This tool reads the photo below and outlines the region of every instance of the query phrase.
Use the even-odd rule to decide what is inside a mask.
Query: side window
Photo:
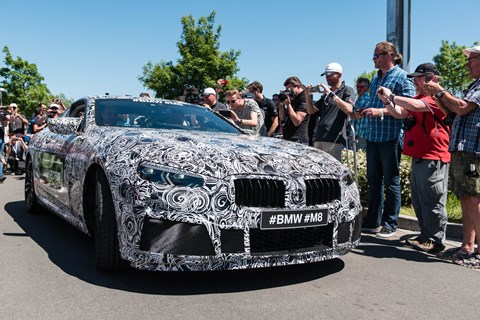
[[[85,127],[85,102],[83,101],[79,101],[75,103],[70,107],[70,112],[68,115],[69,117],[80,118],[82,119],[79,126],[78,131],[84,131]]]

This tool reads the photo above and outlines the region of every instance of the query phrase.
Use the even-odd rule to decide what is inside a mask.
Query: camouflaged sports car
[[[45,207],[94,238],[97,267],[101,270],[115,270],[127,265],[146,270],[218,270],[255,268],[299,264],[331,259],[347,253],[359,243],[361,224],[361,208],[358,189],[348,169],[326,153],[297,143],[249,135],[220,115],[204,107],[168,100],[130,97],[98,96],[78,100],[60,117],[50,120],[48,126],[31,140],[26,161],[25,201],[28,211],[34,213]]]

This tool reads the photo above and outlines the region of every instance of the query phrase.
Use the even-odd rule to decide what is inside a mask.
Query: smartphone
[[[432,80],[432,76],[430,72],[429,74],[428,71],[425,75],[425,82],[428,82]]]
[[[217,111],[223,116],[229,118],[231,117],[231,111],[229,110],[221,110]]]
[[[319,85],[316,86],[312,86],[310,89],[311,94],[312,93],[316,92],[320,93],[323,93],[324,90],[322,89],[324,88]]]

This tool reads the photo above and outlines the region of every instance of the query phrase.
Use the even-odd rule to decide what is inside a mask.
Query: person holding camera
[[[255,134],[259,135],[266,136],[266,129],[264,123],[264,119],[261,111],[256,101],[252,99],[245,99],[236,88],[225,92],[225,99],[226,103],[230,106],[230,111],[227,116],[238,126],[244,129],[248,129],[254,131]]]
[[[446,251],[439,257],[451,260],[457,264],[480,269],[480,137],[480,45],[469,48],[463,49],[463,53],[467,56],[467,65],[470,76],[475,80],[465,92],[463,98],[459,98],[438,84],[430,82],[426,85],[426,91],[436,99],[437,105],[447,113],[452,112],[456,114],[452,124],[449,149],[452,155],[450,180],[453,192],[459,198],[462,210],[463,236],[461,247]],[[478,244],[475,251],[475,239]]]
[[[260,108],[264,111],[265,119],[265,124],[267,131],[267,136],[272,137],[275,133],[278,126],[278,113],[274,102],[263,95],[263,86],[259,81],[254,81],[247,86],[247,88],[254,96],[255,101],[257,102]]]
[[[448,190],[448,175],[451,156],[448,150],[449,138],[449,129],[444,123],[446,115],[440,109],[433,98],[425,90],[425,84],[431,82],[438,83],[440,74],[436,66],[431,63],[423,63],[416,68],[415,72],[406,76],[413,79],[417,94],[414,98],[396,96],[388,88],[380,86],[376,93],[386,108],[383,113],[389,114],[398,119],[404,119],[405,140],[403,154],[411,157],[411,177],[410,181],[412,205],[418,220],[420,235],[412,239],[407,239],[406,243],[418,250],[431,253],[439,253],[445,249],[443,242],[445,235],[447,223],[447,216],[446,205]]]
[[[309,144],[308,129],[309,116],[308,115],[306,105],[306,99],[304,87],[299,78],[294,76],[288,78],[284,81],[285,91],[279,94],[279,100],[280,102],[278,111],[280,120],[283,124],[282,133],[283,131],[283,139],[292,141],[296,141],[307,145]]]
[[[12,103],[8,106],[11,108],[10,127],[10,133],[25,135],[26,127],[28,124],[28,120],[24,115],[19,113],[19,108],[16,103]]]
[[[415,93],[413,81],[406,77],[407,73],[398,66],[402,61],[402,55],[398,53],[394,44],[389,42],[379,42],[375,47],[372,60],[378,71],[372,80],[370,87],[371,97],[369,106],[361,112],[361,116],[365,118],[367,129],[365,135],[367,143],[367,177],[369,188],[369,201],[368,214],[363,221],[362,231],[372,233],[383,238],[389,238],[396,234],[398,226],[398,218],[401,204],[400,173],[401,148],[399,139],[402,127],[402,121],[384,113],[385,107],[383,103],[375,93],[380,86],[387,87],[398,96],[414,97]]]
[[[324,72],[321,76],[325,75],[328,85],[321,83],[314,87],[310,86],[306,86],[307,102],[306,100],[307,111],[310,115],[318,113],[314,142],[314,147],[329,153],[339,161],[342,161],[342,151],[346,141],[342,134],[347,116],[353,111],[355,93],[353,89],[345,84],[341,79],[343,70],[340,64],[335,62],[328,64]],[[316,91],[322,93],[321,97],[314,105],[312,100],[311,93]]]

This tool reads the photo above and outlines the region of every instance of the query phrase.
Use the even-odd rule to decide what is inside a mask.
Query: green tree
[[[4,62],[5,66],[0,69],[1,86],[5,89],[3,96],[3,104],[5,105],[14,102],[18,104],[23,110],[21,112],[28,116],[32,114],[40,102],[45,102],[50,100],[51,94],[46,85],[43,83],[44,79],[38,71],[37,66],[19,57],[14,59],[6,45],[3,49],[5,56]]]
[[[461,93],[473,79],[470,77],[467,66],[467,57],[461,52],[466,46],[458,46],[454,41],[451,45],[448,41],[442,41],[439,54],[436,55],[432,58],[441,74],[441,84],[447,89],[455,95]],[[478,43],[473,44],[477,45]]]
[[[355,77],[354,83],[356,83],[359,77],[360,78],[366,78],[370,80],[371,81],[376,74],[377,74],[378,70],[374,70],[368,73],[365,71],[362,73],[356,78]]]
[[[237,63],[240,51],[232,49],[223,53],[219,49],[219,40],[221,32],[221,26],[214,28],[215,10],[207,17],[200,17],[196,25],[192,15],[182,17],[181,21],[183,28],[181,40],[176,43],[181,57],[175,66],[171,61],[162,60],[158,63],[149,62],[143,66],[143,74],[138,78],[145,87],[155,92],[156,97],[173,99],[183,94],[183,90],[187,85],[192,85],[200,89],[206,87],[215,87],[218,79],[228,79],[229,83],[226,89],[233,88],[243,89],[248,84],[248,80],[234,76],[239,70]]]

